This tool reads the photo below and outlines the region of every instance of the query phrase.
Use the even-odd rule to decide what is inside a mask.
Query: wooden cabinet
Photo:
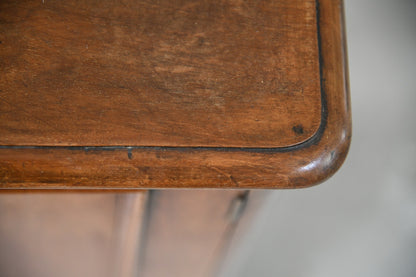
[[[59,276],[109,276],[214,276],[221,265],[232,243],[238,242],[234,235],[237,229],[242,233],[264,198],[265,192],[253,192],[234,190],[156,190],[152,191],[118,192],[40,191],[20,192],[14,191],[0,194],[0,276],[27,276],[36,277]]]
[[[108,276],[166,276],[170,273],[180,276],[210,276],[228,240],[227,229],[235,225],[245,206],[249,189],[284,188],[300,188],[318,184],[332,175],[341,165],[347,153],[351,135],[351,126],[342,2],[337,0],[255,1],[91,1],[7,1],[0,2],[0,178],[1,236],[2,249],[14,249],[35,264],[25,263],[28,272],[38,272],[39,276],[50,274],[35,267],[55,258],[65,272],[72,268],[75,275],[102,276],[103,265]],[[9,265],[18,258],[0,253],[3,264]],[[78,272],[90,258],[91,273]],[[52,256],[53,249],[67,253]]]

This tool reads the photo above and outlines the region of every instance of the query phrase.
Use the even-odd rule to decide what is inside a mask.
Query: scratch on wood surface
[[[217,172],[224,176],[228,179],[229,179],[229,180],[233,186],[238,187],[239,187],[239,185],[235,178],[232,175],[225,172],[215,167],[210,166],[209,168],[212,169]]]

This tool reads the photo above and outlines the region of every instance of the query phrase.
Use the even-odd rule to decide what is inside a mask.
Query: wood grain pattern
[[[316,30],[315,0],[277,1],[202,1],[184,0],[178,1],[162,0],[154,3],[147,1],[32,1],[1,1],[0,12],[0,54],[2,78],[0,82],[0,144],[7,145],[150,146],[282,147],[299,143],[314,135],[320,124],[320,104],[318,50]]]
[[[270,144],[258,143],[255,139],[246,140],[251,144],[244,144],[240,141],[237,145],[256,145],[257,147],[136,147],[56,147],[6,146],[0,147],[0,180],[2,188],[163,188],[186,187],[249,188],[297,188],[318,184],[333,174],[341,165],[348,151],[351,135],[351,125],[345,44],[345,36],[343,30],[342,1],[318,0],[318,24],[319,60],[314,55],[312,63],[319,63],[320,67],[320,82],[320,89],[315,87],[320,94],[320,123],[318,130],[307,140],[291,147],[287,140],[284,147],[261,147]],[[311,38],[307,34],[296,38],[298,45]],[[11,111],[1,113],[3,127],[5,118],[10,118]],[[288,120],[297,114],[297,108],[289,113],[284,120]],[[287,18],[298,11],[287,9]],[[25,124],[24,116],[20,113],[15,113],[22,118],[16,120]],[[197,117],[193,119],[202,126],[206,123]],[[236,113],[249,113],[243,106]],[[23,134],[27,132],[16,129],[12,134]],[[310,1],[294,2],[302,7]],[[6,124],[12,124],[3,130],[13,130],[12,122]],[[285,101],[285,105],[290,105],[290,101]],[[174,141],[179,142],[173,133]],[[315,12],[315,5],[310,8]],[[242,51],[237,46],[235,51]],[[217,142],[212,145],[223,145]],[[299,107],[303,112],[305,107]]]

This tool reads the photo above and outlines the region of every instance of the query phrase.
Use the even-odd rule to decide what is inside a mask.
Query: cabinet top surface
[[[242,0],[156,1],[132,0],[69,0],[65,1],[45,0],[2,0],[0,4],[0,188],[119,189],[134,188],[300,188],[320,183],[330,177],[342,164],[347,154],[351,137],[351,123],[342,0]]]
[[[257,148],[286,147],[302,143],[314,135],[321,124],[321,97],[316,0],[284,1],[190,1],[108,1],[6,1],[0,2],[0,145],[27,146],[85,146],[208,147],[246,147]]]

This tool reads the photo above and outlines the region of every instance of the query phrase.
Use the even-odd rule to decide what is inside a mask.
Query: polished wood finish
[[[154,40],[163,55],[152,48],[142,48],[147,57],[142,60],[131,54],[134,45],[141,45],[133,18],[129,5],[112,10],[109,16],[100,14],[106,9],[94,11],[86,4],[79,4],[84,9],[71,10],[72,1],[62,7],[43,8],[35,5],[30,10],[24,9],[13,18],[2,12],[1,27],[13,29],[2,33],[2,70],[1,113],[0,183],[2,188],[206,188],[298,188],[318,184],[333,174],[341,165],[348,150],[351,134],[351,124],[341,0],[320,0],[316,1],[273,1],[276,6],[262,2],[258,5],[223,4],[229,13],[212,22],[209,17],[202,15],[197,23],[204,26],[187,29],[186,16],[194,16],[185,12],[211,7],[201,3],[178,9],[178,13],[166,18],[180,20],[171,26],[156,15],[161,25],[149,30],[167,40]],[[56,19],[56,11],[70,15],[67,29],[53,40],[40,42],[56,32],[48,27],[49,18]],[[103,33],[101,42],[92,42],[93,53],[84,48],[90,35],[97,37],[104,26],[111,26],[112,34]],[[33,37],[38,25],[30,27],[27,19],[46,23],[38,38]],[[123,77],[109,75],[105,62],[114,65],[114,74],[125,73]],[[210,27],[225,34],[218,35],[225,43],[213,40],[216,33],[208,33]],[[263,50],[273,50],[273,44],[279,50],[267,60]],[[151,65],[141,66],[151,61],[162,69],[151,74]],[[5,1],[1,11],[17,8]],[[53,28],[59,30],[66,24],[59,22]],[[99,124],[99,108],[105,121]],[[219,15],[221,9],[211,8],[214,14]],[[18,47],[16,42],[27,39],[26,43]],[[281,130],[283,136],[276,136],[275,130]],[[209,63],[210,56],[220,62]],[[151,24],[144,21],[142,26],[150,28]],[[50,57],[45,57],[49,46],[51,50]],[[224,29],[218,29],[220,23],[228,26]],[[52,61],[61,56],[61,64]],[[173,92],[183,91],[182,98]],[[299,49],[300,45],[308,45],[308,49]],[[79,41],[73,39],[78,30]],[[162,8],[160,14],[170,10]],[[264,76],[266,84],[260,85]],[[216,78],[221,81],[211,85]],[[34,72],[33,77],[25,68]],[[189,43],[186,48],[180,42]],[[73,52],[82,55],[75,58]],[[194,98],[203,95],[212,97]]]
[[[253,207],[251,188],[299,188],[318,184],[333,174],[341,165],[347,153],[351,136],[351,125],[342,5],[341,0],[213,1],[134,1],[130,0],[114,1],[73,0],[63,1],[0,1],[0,189],[0,275],[41,276],[215,276],[216,270],[224,261],[226,250],[235,243],[252,215]],[[195,188],[222,188],[222,190],[195,190]],[[143,188],[164,188],[146,193]],[[187,191],[166,188],[194,188]],[[99,188],[100,194],[90,194]]]
[[[0,8],[1,32],[1,73],[0,143],[4,145],[115,146],[201,146],[224,147],[282,147],[299,143],[311,137],[320,126],[320,112],[319,69],[315,6],[314,0],[279,1],[201,1],[185,0],[179,1],[161,0],[156,3],[145,1],[82,1],[78,0],[56,1],[31,1],[1,1]]]

